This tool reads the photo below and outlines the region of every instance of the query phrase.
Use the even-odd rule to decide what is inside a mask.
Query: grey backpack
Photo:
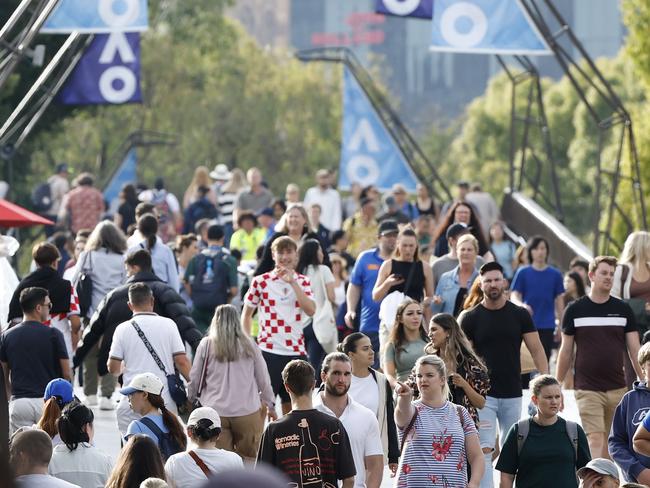
[[[529,433],[530,423],[532,421],[532,417],[530,418],[520,420],[517,424],[517,453],[520,454]],[[578,440],[578,428],[576,423],[565,419],[566,431],[568,437],[572,444],[576,458],[577,460]]]

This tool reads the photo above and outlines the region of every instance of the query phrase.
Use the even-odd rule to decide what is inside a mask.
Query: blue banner
[[[115,32],[109,35],[104,34],[96,35],[68,79],[58,96],[59,102],[69,105],[109,104],[137,103],[142,101],[140,82],[140,34]]]
[[[376,0],[376,6],[375,11],[380,14],[407,17],[411,17],[425,19],[431,19],[433,15],[433,0]]]
[[[417,180],[406,159],[379,117],[367,96],[352,73],[345,67],[344,75],[343,108],[344,107],[339,187],[343,189],[349,189],[352,183],[359,183],[362,187],[373,185],[384,191],[389,190],[395,183],[401,183],[409,191],[415,191]]]
[[[433,31],[431,51],[440,51],[472,53],[526,55],[544,55],[551,54],[550,49],[530,19],[518,0],[436,0],[436,6],[433,18]]]
[[[106,33],[118,31],[127,32],[137,32],[146,30],[148,26],[148,19],[147,0],[59,0],[58,4],[43,26],[40,32],[49,33],[70,33],[74,31],[85,33]]]
[[[128,152],[123,161],[105,188],[103,194],[104,200],[108,202],[111,209],[118,206],[114,203],[118,201],[119,194],[123,186],[128,183],[137,184],[137,156],[136,149],[134,148]],[[113,211],[116,211],[116,207]]]

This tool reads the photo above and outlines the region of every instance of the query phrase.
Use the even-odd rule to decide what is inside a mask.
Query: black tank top
[[[404,282],[391,288],[388,292],[399,291],[419,302],[423,301],[425,280],[422,261],[418,261],[414,262],[400,261],[393,259],[391,261],[391,274],[395,274],[400,275],[404,278]],[[414,266],[411,277],[409,282],[409,274]],[[404,289],[408,282],[408,290]]]

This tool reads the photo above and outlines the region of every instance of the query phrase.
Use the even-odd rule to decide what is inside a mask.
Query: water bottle
[[[206,263],[206,271],[203,278],[203,283],[206,284],[212,283],[214,277],[213,264],[212,259],[208,259]]]

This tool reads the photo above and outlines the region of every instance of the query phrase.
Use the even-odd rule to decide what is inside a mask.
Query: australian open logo
[[[645,418],[650,411],[650,407],[645,407],[636,411],[636,412],[633,417],[632,421],[633,425],[637,426],[642,423]]]

